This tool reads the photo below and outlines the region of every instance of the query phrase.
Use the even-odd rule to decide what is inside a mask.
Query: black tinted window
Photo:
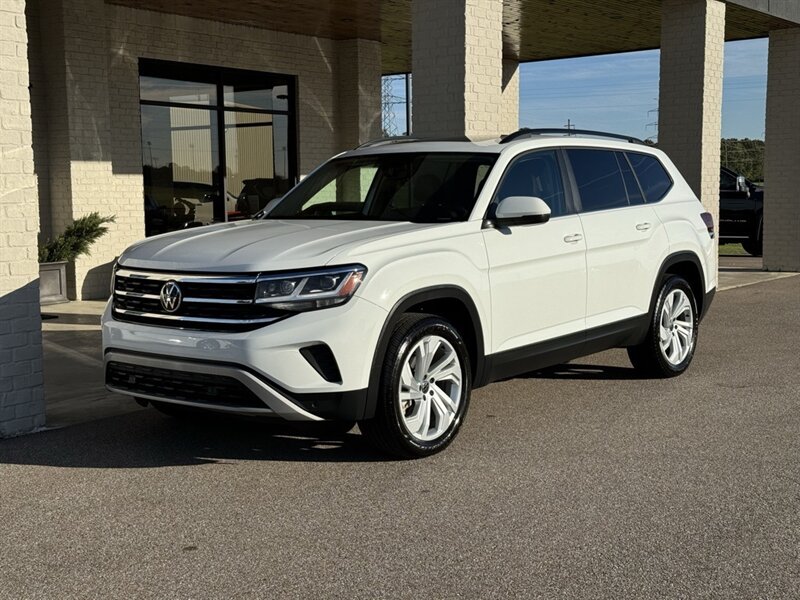
[[[611,209],[628,206],[628,201],[624,181],[614,152],[605,150],[585,149],[569,149],[567,151],[578,188],[583,212]]]
[[[512,196],[532,196],[539,197],[547,203],[551,210],[551,217],[559,216],[567,213],[562,178],[555,151],[541,151],[522,156],[513,163],[506,173],[497,193],[497,201]]]
[[[620,168],[623,175],[623,178],[627,193],[629,202],[632,205],[639,205],[644,203],[645,201],[638,183],[629,164],[625,154],[621,152],[615,153]]]
[[[734,174],[722,169],[720,177],[720,189],[726,191],[736,191],[737,178]]]
[[[649,155],[634,153],[626,153],[638,179],[647,202],[656,202],[663,198],[672,185],[672,181],[665,169],[658,159]]]

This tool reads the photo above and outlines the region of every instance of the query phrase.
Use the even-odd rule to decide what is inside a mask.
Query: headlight
[[[361,265],[347,265],[310,271],[275,275],[260,275],[257,281],[255,302],[281,310],[298,311],[306,311],[343,304],[349,300],[358,288],[366,273],[366,268]]]

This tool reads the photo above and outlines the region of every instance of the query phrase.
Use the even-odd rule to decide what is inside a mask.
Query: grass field
[[[720,244],[719,249],[719,255],[749,256],[749,255],[743,248],[741,244],[735,243],[737,244]]]

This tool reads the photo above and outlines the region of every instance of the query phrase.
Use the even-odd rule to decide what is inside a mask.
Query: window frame
[[[490,201],[483,215],[484,227],[490,226],[493,221],[496,209],[499,202],[498,195],[510,171],[518,162],[531,155],[544,152],[551,152],[555,153],[561,177],[566,210],[562,215],[552,216],[550,220],[577,214],[579,210],[574,197],[570,179],[571,170],[568,174],[566,157],[561,147],[546,147],[527,150],[513,156],[504,169],[494,190]]]
[[[151,106],[205,110],[217,113],[216,132],[218,144],[219,182],[214,186],[221,201],[215,203],[213,208],[214,222],[227,222],[227,214],[224,208],[227,190],[228,168],[225,139],[226,113],[250,113],[286,116],[288,120],[287,135],[287,179],[290,184],[290,188],[298,182],[298,122],[297,115],[299,106],[297,76],[275,73],[147,58],[141,57],[138,62],[138,72],[137,83],[140,114],[142,106]],[[288,98],[286,109],[264,109],[229,106],[225,104],[224,89],[227,81],[237,77],[251,77],[254,81],[275,79],[286,85]],[[184,81],[191,81],[216,85],[216,103],[204,104],[142,99],[140,82],[142,77],[151,77]]]

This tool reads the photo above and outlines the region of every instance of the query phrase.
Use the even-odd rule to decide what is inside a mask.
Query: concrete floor
[[[419,462],[389,462],[363,445],[357,432],[323,439],[308,433],[219,420],[189,424],[167,419],[148,409],[0,442],[0,589],[6,598],[138,597],[251,598],[486,598],[490,597],[653,598],[657,597],[796,598],[800,583],[800,363],[796,342],[800,329],[800,277],[765,282],[719,293],[702,330],[695,362],[685,375],[671,380],[639,380],[619,349],[477,390],[460,436],[446,452]],[[79,346],[60,340],[67,350],[88,351],[91,343]]]

